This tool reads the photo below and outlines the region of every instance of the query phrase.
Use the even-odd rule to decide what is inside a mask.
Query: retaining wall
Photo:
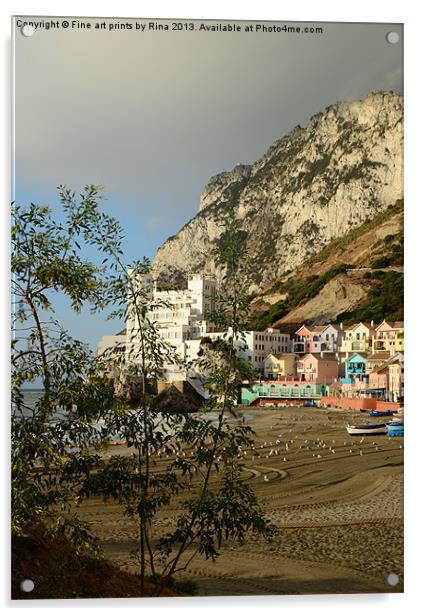
[[[333,407],[355,410],[365,410],[370,411],[374,410],[381,411],[389,410],[396,411],[402,408],[402,404],[395,402],[390,402],[368,398],[357,398],[335,397],[329,397],[325,396],[320,399],[320,405],[329,405]]]

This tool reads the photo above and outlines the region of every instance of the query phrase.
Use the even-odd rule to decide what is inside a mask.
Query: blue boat
[[[386,423],[387,432],[387,436],[389,437],[393,437],[397,436],[402,437],[404,436],[404,421],[402,420],[395,420]]]
[[[386,410],[388,411],[378,411],[374,410],[369,413],[370,416],[382,417],[385,416],[391,416],[397,411]]]

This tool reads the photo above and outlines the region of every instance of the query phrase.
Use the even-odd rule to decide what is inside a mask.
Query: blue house
[[[356,353],[348,357],[345,361],[345,378],[342,378],[342,383],[353,383],[357,381],[364,382],[368,382],[368,376],[366,373],[366,363],[367,353]]]

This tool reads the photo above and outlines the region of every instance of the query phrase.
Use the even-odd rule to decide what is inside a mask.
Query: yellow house
[[[296,378],[296,355],[293,353],[275,354],[269,353],[264,360],[264,374],[266,378],[273,380],[292,380]]]
[[[372,349],[372,339],[375,332],[373,321],[369,324],[361,323],[360,323],[344,328],[344,336],[342,340],[340,350],[341,354],[351,354],[357,352],[366,352],[370,353]]]

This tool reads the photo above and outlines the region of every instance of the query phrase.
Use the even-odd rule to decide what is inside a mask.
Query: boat
[[[369,413],[370,416],[380,417],[387,416],[391,416],[395,414],[397,412],[395,411],[390,410],[382,411],[378,411],[374,410]]]
[[[349,435],[359,435],[382,434],[387,434],[387,429],[386,424],[356,424],[355,425],[349,424],[346,425],[346,428]]]
[[[404,421],[402,420],[392,420],[386,423],[387,433],[388,437],[400,436],[404,436]]]

